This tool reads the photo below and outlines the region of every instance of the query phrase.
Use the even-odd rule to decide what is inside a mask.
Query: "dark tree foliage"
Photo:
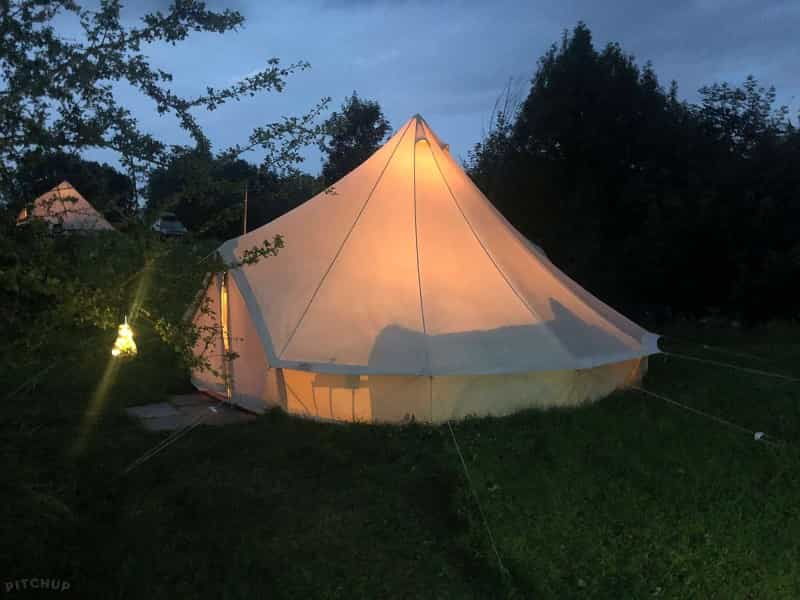
[[[378,149],[391,129],[390,124],[384,115],[378,102],[360,98],[355,91],[351,97],[347,98],[338,112],[333,112],[323,125],[325,136],[320,143],[320,148],[326,157],[322,170],[322,176],[326,186],[334,183],[359,165]]]
[[[222,89],[208,87],[196,97],[183,98],[170,89],[173,74],[151,66],[145,53],[150,43],[178,44],[195,32],[225,33],[241,27],[245,18],[235,10],[210,11],[201,0],[174,0],[165,12],[155,11],[142,15],[138,25],[129,26],[120,18],[121,0],[101,0],[95,9],[84,8],[74,0],[0,0],[0,121],[0,200],[25,202],[29,200],[16,185],[15,166],[28,151],[82,151],[93,147],[113,151],[136,184],[154,166],[163,165],[170,159],[170,148],[155,136],[142,130],[134,116],[116,97],[120,81],[152,101],[160,115],[173,115],[199,148],[210,145],[195,116],[201,110],[211,111],[226,103],[267,91],[281,92],[290,73],[308,68],[305,62],[282,66],[277,58],[269,58],[262,70]],[[312,121],[326,101],[303,117],[283,119],[254,129],[246,144],[236,145],[220,154],[232,159],[251,149],[262,148],[273,161],[282,164],[296,159]],[[57,21],[76,21],[81,31],[75,38],[59,35]]]
[[[317,191],[316,178],[292,169],[281,174],[264,166],[260,167],[243,160],[216,157],[206,150],[180,148],[175,150],[167,166],[153,170],[148,180],[146,191],[148,199],[146,208],[148,220],[153,220],[163,211],[172,211],[193,234],[225,240],[242,234],[243,228],[243,210],[245,188],[248,195],[248,232],[278,217],[309,198]]]
[[[16,170],[17,184],[22,196],[29,201],[46,192],[66,179],[97,209],[114,221],[131,217],[136,213],[137,206],[134,194],[134,185],[130,178],[108,164],[85,160],[77,154],[56,151],[46,153],[33,151],[26,154],[20,159]],[[23,206],[17,202],[9,206],[13,210],[19,210]]]
[[[257,176],[249,185],[248,218],[248,230],[254,229],[275,219],[304,202],[320,191],[322,185],[320,181],[311,175],[299,172],[280,175],[263,169],[259,169]]]
[[[678,100],[676,84],[665,91],[649,63],[641,67],[615,43],[597,51],[588,28],[581,23],[541,58],[527,98],[513,115],[499,112],[495,128],[471,152],[470,172],[490,198],[523,233],[544,247],[553,260],[581,283],[611,303],[640,315],[657,304],[680,313],[699,315],[719,311],[750,318],[797,315],[800,272],[800,138],[784,108],[774,108],[775,94],[750,76],[740,88],[720,83],[700,89],[702,101],[695,106]]]
[[[238,29],[245,21],[237,10],[209,10],[202,0],[174,0],[134,21],[121,18],[121,0],[0,0],[0,285],[0,335],[11,344],[0,350],[13,357],[18,347],[34,348],[46,344],[49,337],[74,326],[112,327],[130,307],[131,286],[147,274],[155,262],[176,248],[154,239],[134,225],[127,236],[112,232],[95,236],[54,236],[42,222],[16,226],[17,209],[63,178],[70,180],[89,200],[103,210],[118,202],[128,214],[138,199],[137,189],[152,173],[157,176],[151,187],[158,189],[165,206],[189,206],[180,215],[197,229],[227,235],[229,230],[238,233],[241,186],[257,169],[240,158],[253,149],[263,154],[262,168],[283,175],[293,173],[303,147],[318,140],[316,120],[328,101],[324,100],[300,117],[287,117],[255,127],[244,142],[212,155],[210,142],[199,125],[199,114],[262,92],[281,92],[292,73],[309,67],[303,62],[285,66],[276,58],[266,59],[261,70],[221,89],[202,86],[195,96],[183,97],[171,90],[173,75],[150,64],[147,53],[152,45],[181,43],[194,33],[225,33]],[[138,93],[153,104],[160,115],[173,117],[191,137],[197,150],[178,149],[142,128],[118,94],[124,88]],[[75,158],[92,149],[114,155],[128,176],[122,180],[106,167]],[[148,307],[137,306],[135,311],[158,323],[166,340],[169,327],[161,318],[158,301]],[[163,281],[157,286],[163,300],[178,288],[175,282]],[[263,246],[255,258],[271,256]],[[190,343],[181,345],[181,353],[193,347]]]
[[[255,175],[256,167],[243,160],[218,160],[206,149],[177,148],[173,153],[167,165],[152,171],[146,186],[148,220],[154,219],[163,211],[173,211],[180,221],[193,233],[225,239],[241,234],[242,207],[245,182]]]

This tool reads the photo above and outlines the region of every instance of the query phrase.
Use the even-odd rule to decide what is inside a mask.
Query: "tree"
[[[0,320],[3,337],[33,348],[73,326],[109,328],[128,310],[154,321],[156,331],[183,355],[191,354],[193,332],[184,329],[182,321],[169,324],[162,316],[163,302],[143,306],[136,287],[151,274],[152,265],[175,248],[146,236],[112,234],[92,236],[51,236],[42,222],[16,227],[14,208],[31,200],[30,187],[52,175],[50,159],[65,160],[61,167],[83,171],[75,156],[93,148],[112,152],[118,159],[133,186],[133,194],[150,173],[169,169],[175,162],[189,174],[202,175],[207,165],[213,172],[199,178],[183,177],[189,185],[165,186],[173,203],[213,202],[212,193],[221,189],[221,182],[233,186],[254,169],[240,157],[256,148],[264,152],[262,166],[280,174],[294,172],[304,146],[319,139],[316,120],[328,102],[324,99],[302,116],[284,118],[255,127],[247,140],[212,155],[210,142],[198,123],[197,113],[262,92],[281,92],[290,74],[309,67],[304,61],[285,66],[276,58],[269,58],[261,71],[222,89],[208,87],[195,97],[184,98],[170,89],[172,74],[152,66],[146,55],[149,44],[178,44],[195,32],[225,33],[240,28],[245,19],[235,10],[212,11],[200,0],[173,0],[167,10],[145,13],[135,26],[121,20],[119,0],[99,0],[95,9],[84,8],[75,0],[0,0],[0,245],[0,305],[7,307]],[[176,147],[141,129],[135,117],[117,96],[122,83],[152,101],[159,114],[173,116],[194,141],[194,151]],[[276,240],[263,240],[260,246],[244,251],[248,262],[271,256],[283,245]],[[162,299],[179,297],[178,281],[165,281],[157,286]],[[202,268],[217,271],[234,268],[215,257],[203,263]],[[66,39],[58,28],[71,20],[80,30]],[[220,222],[229,216],[215,207],[207,212]],[[88,168],[87,173],[112,175],[101,166]],[[18,176],[27,172],[35,174],[28,178]],[[210,189],[199,189],[205,180]]]
[[[606,298],[614,298],[620,289],[618,274],[610,269],[616,257],[626,255],[630,232],[640,230],[648,215],[648,199],[665,188],[653,184],[660,176],[653,166],[660,161],[658,153],[670,147],[667,136],[672,129],[666,114],[667,98],[649,64],[641,68],[615,43],[596,50],[589,29],[580,23],[540,59],[527,96],[515,114],[500,113],[494,135],[476,150],[471,169],[501,210],[529,236],[539,242],[570,273]],[[597,269],[596,257],[602,254],[610,264],[608,269]]]
[[[0,130],[0,195],[7,203],[22,198],[13,169],[32,148],[45,152],[57,151],[78,152],[94,147],[114,150],[134,183],[153,166],[164,165],[169,156],[167,143],[141,130],[134,115],[117,100],[115,85],[123,81],[152,101],[160,114],[173,114],[199,147],[211,147],[195,116],[198,110],[214,110],[224,103],[266,91],[282,91],[288,76],[309,66],[303,62],[282,66],[277,58],[270,58],[262,70],[224,89],[206,88],[204,93],[191,98],[180,97],[168,87],[173,75],[150,65],[145,53],[147,46],[156,43],[178,44],[194,32],[226,33],[243,25],[244,17],[234,10],[210,11],[201,0],[175,0],[166,12],[156,11],[143,15],[140,25],[128,26],[120,18],[120,0],[102,0],[95,11],[82,7],[74,0],[2,0],[0,18]],[[312,123],[325,101],[303,117],[288,118],[256,128],[246,144],[234,146],[221,154],[232,159],[257,146],[265,149],[269,158],[279,163],[297,159],[297,149],[314,133]],[[77,39],[65,39],[58,34],[57,19],[77,19],[81,30]]]
[[[707,215],[708,229],[714,233],[723,254],[718,261],[729,266],[730,279],[728,303],[746,318],[763,318],[765,307],[774,315],[795,316],[798,309],[792,299],[800,293],[800,176],[796,167],[800,158],[797,130],[789,119],[787,106],[775,106],[776,89],[760,85],[756,77],[748,76],[740,87],[718,82],[700,89],[701,103],[692,109],[698,124],[702,156],[712,168],[697,179],[702,185],[703,210]]]
[[[249,190],[248,215],[248,229],[254,229],[275,219],[309,199],[321,190],[321,185],[317,178],[309,174],[299,172],[281,175],[260,168],[257,177],[250,185]]]
[[[255,166],[243,160],[222,160],[214,157],[210,151],[201,149],[175,148],[167,165],[153,170],[147,182],[146,192],[148,199],[146,211],[149,220],[153,220],[165,211],[174,212],[180,221],[192,232],[222,239],[226,239],[241,234],[243,192],[247,181],[255,178],[257,171]]]
[[[521,105],[519,82],[515,82],[513,78],[508,81],[503,91],[498,95],[489,117],[488,126],[484,131],[481,140],[475,144],[469,152],[466,168],[469,173],[485,190],[494,190],[507,175],[507,161],[512,153],[512,136],[514,125],[518,118]]]
[[[675,82],[664,91],[651,64],[639,65],[615,43],[596,49],[589,28],[580,23],[540,59],[527,97],[518,111],[498,113],[493,131],[473,150],[470,172],[492,201],[527,236],[543,246],[556,263],[597,295],[636,315],[642,306],[667,305],[674,313],[703,314],[716,310],[750,318],[784,315],[798,315],[791,299],[800,293],[800,223],[798,134],[784,107],[774,107],[775,92],[750,76],[741,87],[720,82],[700,89],[701,102],[695,106],[679,100]]]
[[[146,188],[147,202],[145,210],[149,221],[165,211],[171,211],[194,233],[219,239],[226,239],[240,235],[242,231],[244,190],[248,191],[248,230],[252,230],[276,218],[313,196],[318,186],[314,177],[294,169],[279,171],[263,165],[259,167],[241,159],[232,160],[213,156],[210,152],[199,149],[176,148],[167,166],[155,169],[150,174]]]
[[[344,101],[339,112],[333,112],[323,125],[324,137],[320,143],[320,148],[326,157],[322,170],[322,176],[326,185],[332,184],[351,171],[374,153],[385,139],[391,128],[390,124],[384,115],[378,102],[373,100],[361,99],[354,90],[352,95]]]

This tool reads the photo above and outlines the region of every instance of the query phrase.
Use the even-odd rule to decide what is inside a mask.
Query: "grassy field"
[[[800,589],[800,385],[662,356],[653,358],[645,387],[788,442],[775,447],[631,390],[579,409],[523,413],[510,418],[470,420],[453,425],[507,572],[499,569],[446,427],[326,425],[271,412],[246,425],[198,429],[128,476],[120,476],[125,466],[165,436],[146,432],[123,415],[123,407],[161,400],[170,394],[188,391],[187,377],[172,354],[144,324],[139,331],[140,357],[109,368],[109,355],[114,332],[61,331],[34,357],[20,357],[0,367],[0,382],[6,394],[45,365],[56,364],[33,388],[5,399],[0,407],[0,524],[0,583],[36,576],[70,581],[70,595],[80,598],[495,598],[798,598]],[[799,376],[800,326],[784,324],[752,330],[681,324],[668,328],[667,349]],[[181,259],[166,259],[158,267],[154,282],[181,270]],[[749,356],[733,356],[699,347],[687,340],[703,340]],[[31,593],[11,592],[8,597],[31,597]]]

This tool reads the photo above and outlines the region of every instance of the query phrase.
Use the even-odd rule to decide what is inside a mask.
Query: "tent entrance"
[[[232,402],[233,398],[233,365],[230,359],[231,343],[229,332],[229,312],[228,289],[228,273],[222,275],[220,290],[220,320],[223,352],[224,354],[222,358],[223,375],[225,384],[227,400]]]

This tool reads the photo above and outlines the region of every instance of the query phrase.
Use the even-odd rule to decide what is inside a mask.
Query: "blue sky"
[[[709,0],[660,2],[644,0],[594,1],[590,0],[466,1],[406,0],[298,0],[273,4],[250,0],[212,1],[208,4],[215,9],[226,5],[238,10],[248,19],[242,30],[222,35],[198,34],[178,46],[152,46],[146,50],[155,65],[175,74],[174,89],[185,96],[203,92],[206,85],[221,87],[262,67],[267,59],[276,55],[286,63],[307,59],[313,68],[291,77],[283,94],[266,94],[221,108],[200,118],[217,150],[245,140],[253,126],[310,109],[322,96],[331,96],[334,109],[353,91],[379,101],[394,128],[416,113],[421,113],[458,156],[465,157],[486,126],[494,103],[511,77],[520,83],[523,93],[542,53],[581,19],[592,29],[597,46],[616,40],[641,63],[651,60],[664,86],[677,79],[681,96],[693,100],[700,85],[717,81],[741,82],[749,72],[777,88],[780,102],[789,104],[796,118],[800,88],[798,74],[800,1]],[[146,129],[175,144],[188,142],[173,119],[156,115],[146,100],[125,89],[120,92]],[[125,9],[126,19],[135,19],[147,10],[167,8],[167,0],[139,0]],[[305,170],[317,172],[320,165],[318,150],[309,149]],[[257,153],[247,158],[258,162]]]

